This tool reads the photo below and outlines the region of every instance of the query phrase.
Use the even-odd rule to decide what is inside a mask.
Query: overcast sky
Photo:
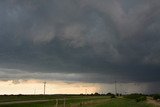
[[[155,91],[160,88],[156,84],[160,85],[160,9],[160,0],[1,0],[0,3],[0,80],[5,81],[3,80],[30,79],[59,80],[65,81],[97,83],[112,83],[116,80],[122,83],[154,83],[147,89]]]

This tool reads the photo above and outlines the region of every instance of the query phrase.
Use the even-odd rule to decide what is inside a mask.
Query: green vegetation
[[[144,95],[140,94],[132,94],[124,96],[124,98],[131,99],[133,99],[138,102],[143,101],[144,101],[148,98]]]
[[[144,102],[136,102],[135,100],[120,98],[115,98],[117,99],[112,99],[111,101],[101,104],[93,106],[91,107],[157,107],[152,105],[151,105]]]
[[[146,100],[146,96],[145,96],[141,94],[133,94],[124,96],[124,98],[122,97],[113,97],[114,94],[109,93],[108,95],[103,95],[105,96],[99,95],[100,96],[82,95],[34,95],[36,96],[32,95],[24,96],[26,95],[10,96],[0,96],[1,103],[0,101],[0,107],[56,107],[56,103],[58,106],[59,107],[63,107],[65,101],[65,107],[157,107],[159,106],[154,106],[150,104],[148,104]],[[42,100],[46,100],[47,101],[30,102],[15,104],[2,104],[2,101],[6,102],[7,101],[21,101],[19,100],[24,101]],[[139,100],[141,101],[137,101],[137,99]],[[5,98],[7,99],[2,99]]]
[[[158,100],[159,99],[160,101],[160,94],[154,94],[153,97],[154,100]]]

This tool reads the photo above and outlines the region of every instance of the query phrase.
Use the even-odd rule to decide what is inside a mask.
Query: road
[[[4,102],[0,102],[0,105],[4,105],[13,104],[17,104],[26,103],[30,103],[43,102],[53,101],[58,100],[59,101],[60,100],[64,100],[64,98],[60,98],[62,99],[52,99],[38,100],[32,100],[20,101],[16,101]],[[90,99],[88,98],[74,98],[75,99]],[[72,99],[72,98],[68,98],[68,99]],[[95,96],[95,98],[96,98],[96,97]]]
[[[39,102],[43,102],[52,101],[56,99],[48,99],[46,100],[34,100],[22,101],[18,101],[4,102],[0,102],[0,105],[3,105],[14,104],[27,103],[32,103]]]

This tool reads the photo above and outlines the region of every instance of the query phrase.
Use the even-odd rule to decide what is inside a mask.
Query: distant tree
[[[116,96],[115,95],[111,93],[107,93],[106,95],[111,97],[109,98],[116,98]]]
[[[108,93],[105,95],[110,96],[112,95],[112,93]]]
[[[145,95],[141,94],[134,93],[136,94],[131,94],[124,96],[124,98],[131,99],[133,99],[137,101],[137,102],[144,101],[147,99]]]
[[[83,93],[81,93],[80,96],[83,96]]]
[[[154,100],[156,100],[160,99],[160,94],[154,94],[153,97]]]
[[[99,96],[100,94],[97,92],[94,93],[95,96]]]
[[[93,96],[95,94],[92,93],[89,95]]]

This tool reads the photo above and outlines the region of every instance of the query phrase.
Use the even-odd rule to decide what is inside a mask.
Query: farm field
[[[146,101],[140,102],[136,102],[135,100],[131,99],[127,99],[120,97],[122,98],[111,98],[108,96],[87,96],[69,95],[33,95],[29,95],[25,96],[21,95],[22,96],[0,96],[0,107],[160,107],[160,106],[156,105],[150,104]]]

